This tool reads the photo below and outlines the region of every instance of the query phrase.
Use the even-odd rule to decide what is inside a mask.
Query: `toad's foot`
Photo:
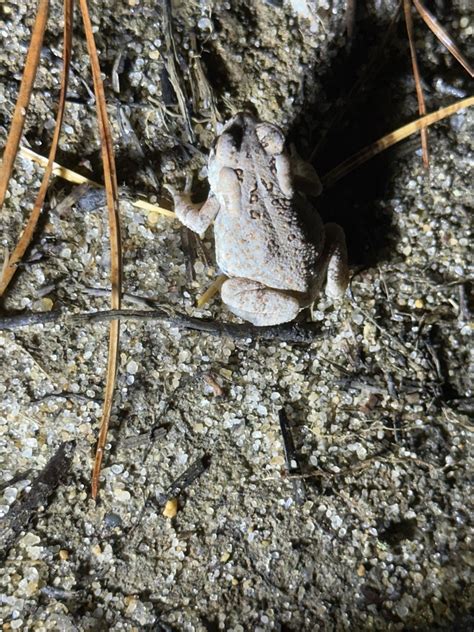
[[[347,251],[345,237],[343,229],[337,224],[333,223],[329,223],[324,226],[326,236],[324,250],[322,257],[322,264],[326,269],[326,285],[325,292],[328,297],[333,300],[339,299],[345,294],[349,281],[349,270],[347,260]]]
[[[232,278],[225,281],[221,289],[222,300],[233,313],[243,319],[257,326],[266,326],[275,325],[291,321],[295,318],[301,307],[297,298],[280,290],[270,288],[258,282],[243,278]]]

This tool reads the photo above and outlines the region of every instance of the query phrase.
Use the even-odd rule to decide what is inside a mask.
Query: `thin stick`
[[[37,197],[27,223],[22,234],[9,259],[8,263],[0,280],[0,297],[4,294],[16,271],[18,266],[31,242],[43,209],[44,202],[53,170],[54,160],[56,154],[64,116],[71,58],[72,44],[73,14],[73,0],[64,0],[64,21],[63,44],[63,64],[60,93],[53,137],[46,167]]]
[[[88,8],[87,0],[79,0],[84,26],[88,51],[90,57],[100,136],[103,167],[109,222],[111,265],[111,303],[112,309],[119,310],[121,305],[121,294],[122,272],[118,189],[112,139],[108,118],[107,109],[99,62]],[[109,425],[115,387],[118,358],[120,323],[118,319],[113,319],[110,325],[107,370],[103,410],[92,476],[91,487],[92,498],[96,498],[98,492],[100,471]]]
[[[132,206],[146,211],[152,213],[157,213],[163,215],[172,219],[176,217],[174,212],[161,206],[156,205],[148,202],[144,200],[139,199],[131,202]]]
[[[119,318],[123,320],[142,321],[158,321],[180,329],[196,331],[216,336],[228,337],[233,339],[276,340],[298,344],[309,344],[330,334],[328,330],[321,332],[320,325],[316,323],[287,323],[275,326],[257,327],[247,323],[231,323],[188,316],[178,312],[170,313],[162,309],[135,310],[131,309],[122,309],[70,314],[65,314],[61,311],[28,313],[0,316],[0,330],[15,330],[34,325],[60,322],[71,323],[84,323],[107,322]]]

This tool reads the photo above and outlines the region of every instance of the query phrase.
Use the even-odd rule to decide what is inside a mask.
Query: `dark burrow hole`
[[[379,539],[392,546],[398,545],[404,540],[413,540],[415,537],[417,529],[417,523],[416,519],[406,519],[395,523],[391,523],[385,530],[380,533]]]

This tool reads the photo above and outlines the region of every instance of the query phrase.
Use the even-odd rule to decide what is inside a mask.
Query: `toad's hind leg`
[[[221,289],[222,300],[233,313],[257,326],[264,326],[275,325],[293,320],[300,310],[300,303],[297,298],[279,290],[270,288],[258,282],[243,278],[232,278],[225,281]]]

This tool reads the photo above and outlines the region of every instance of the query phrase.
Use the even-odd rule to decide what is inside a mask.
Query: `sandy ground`
[[[313,342],[302,344],[210,335],[159,322],[123,322],[116,394],[99,501],[90,498],[90,471],[102,405],[107,347],[107,323],[58,322],[1,332],[1,537],[5,540],[12,511],[23,503],[33,482],[63,442],[74,442],[71,467],[3,554],[1,617],[4,630],[300,631],[305,630],[466,630],[472,628],[471,436],[472,386],[469,380],[471,207],[473,112],[463,111],[430,129],[430,171],[423,169],[418,137],[382,154],[323,193],[318,204],[324,220],[338,221],[347,233],[352,276],[348,295],[334,307],[322,296],[309,315],[319,327]],[[212,229],[202,242],[191,238],[175,220],[132,207],[129,199],[159,200],[165,180],[184,187],[184,176],[193,176],[193,190],[205,197],[205,164],[217,122],[246,107],[280,126],[323,175],[356,150],[418,115],[403,22],[390,26],[398,2],[379,0],[359,4],[352,22],[346,1],[296,2],[174,2],[168,32],[162,4],[150,0],[104,1],[91,5],[116,146],[119,182],[121,186],[125,307],[134,308],[130,295],[150,299],[167,311],[237,323],[217,298],[198,310],[195,299],[215,278]],[[57,205],[78,188],[58,178],[53,181],[39,233],[3,304],[4,313],[63,310],[67,313],[107,309],[109,280],[108,225],[101,192],[83,191],[74,204]],[[78,16],[68,109],[57,161],[100,181],[100,153],[87,57]],[[42,61],[22,144],[47,155],[59,85],[61,45],[61,6],[54,2]],[[0,136],[4,142],[19,84],[35,3],[0,3]],[[470,93],[466,75],[418,18],[414,21],[428,111],[433,111]],[[2,245],[11,251],[27,217],[41,178],[41,168],[19,157],[2,218]],[[437,16],[465,52],[473,27],[467,1],[431,3]],[[285,410],[302,475],[291,478],[287,470],[278,414]],[[201,462],[197,477],[181,490],[179,477]],[[176,516],[163,516],[164,501],[178,496]]]

